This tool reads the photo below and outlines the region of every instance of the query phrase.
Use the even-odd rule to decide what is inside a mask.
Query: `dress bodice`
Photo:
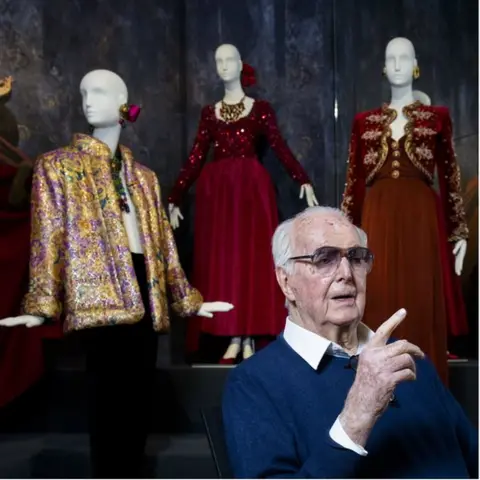
[[[405,135],[397,141],[389,137],[387,141],[389,146],[387,158],[374,179],[373,184],[378,181],[384,179],[415,178],[429,183],[428,179],[409,159],[405,149]]]
[[[284,166],[291,178],[301,184],[311,183],[305,171],[296,159],[282,136],[277,124],[275,112],[267,101],[261,100],[255,100],[249,113],[235,122],[228,123],[216,117],[214,105],[210,105],[203,108],[196,138],[188,159],[181,171],[169,198],[169,202],[178,205],[185,193],[199,176],[209,150],[213,146],[214,152],[213,161],[244,158],[253,158],[258,156],[258,149],[261,138],[265,138],[277,157]]]

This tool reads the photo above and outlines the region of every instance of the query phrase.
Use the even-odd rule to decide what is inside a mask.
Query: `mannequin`
[[[222,315],[214,324],[208,325],[201,321],[190,325],[187,348],[193,352],[196,348],[198,335],[202,332],[232,339],[220,363],[231,364],[238,360],[241,352],[243,360],[254,354],[253,336],[277,335],[281,331],[285,315],[279,290],[275,283],[273,266],[268,260],[270,239],[278,222],[274,190],[267,172],[258,161],[256,144],[261,137],[265,137],[290,174],[300,185],[300,198],[305,198],[309,206],[318,204],[310,181],[282,138],[277,126],[273,109],[266,101],[253,99],[245,94],[244,88],[255,83],[253,68],[242,62],[238,49],[231,44],[222,44],[215,51],[216,72],[224,84],[224,98],[212,106],[204,107],[196,138],[187,163],[181,172],[169,198],[170,221],[174,230],[182,217],[179,205],[183,196],[195,180],[199,179],[196,195],[194,271],[193,282],[208,297],[221,295],[236,306],[235,311]],[[213,144],[215,160],[202,169],[209,149]],[[232,264],[236,270],[237,280],[229,280]],[[263,301],[265,309],[260,307]]]
[[[431,104],[431,100],[430,98],[425,92],[417,90],[413,90],[412,94],[415,101],[418,101],[424,105],[430,106]]]
[[[75,134],[71,145],[44,154],[36,161],[32,192],[32,231],[29,290],[23,304],[24,315],[0,321],[3,326],[25,325],[31,327],[43,324],[46,318],[56,320],[65,311],[64,331],[79,336],[85,348],[89,391],[90,445],[94,478],[137,478],[142,475],[141,465],[147,435],[149,404],[156,360],[157,332],[166,332],[169,326],[166,290],[168,286],[173,298],[172,309],[180,316],[198,315],[212,318],[214,312],[227,311],[234,306],[223,302],[204,303],[200,293],[189,285],[179,261],[171,229],[161,202],[159,183],[154,172],[135,162],[131,151],[118,143],[124,121],[135,121],[139,111],[138,107],[127,105],[127,87],[118,75],[105,69],[86,73],[80,85],[84,115],[93,129],[93,135]]]
[[[384,74],[390,84],[391,102],[378,109],[358,114],[354,121],[351,139],[346,183],[342,206],[343,211],[368,233],[370,247],[377,258],[370,277],[365,318],[370,328],[377,328],[390,314],[391,309],[406,308],[409,318],[397,329],[395,334],[417,344],[431,357],[444,381],[447,375],[447,322],[453,335],[464,334],[467,327],[464,308],[456,276],[461,274],[465,254],[468,231],[460,188],[460,174],[454,150],[450,115],[446,108],[424,105],[413,97],[412,82],[421,74],[412,43],[406,38],[394,38],[386,46]],[[440,199],[432,188],[435,169],[439,171]]]

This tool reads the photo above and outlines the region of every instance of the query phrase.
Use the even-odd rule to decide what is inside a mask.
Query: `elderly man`
[[[366,278],[372,267],[373,256],[366,246],[366,235],[350,223],[339,210],[326,207],[312,207],[278,227],[273,238],[273,252],[278,282],[286,298],[289,312],[284,332],[277,340],[232,371],[224,391],[223,411],[229,457],[236,477],[261,478],[360,478],[364,477],[397,478],[459,478],[478,477],[478,440],[477,433],[454,398],[444,387],[430,363],[419,348],[405,340],[394,341],[389,338],[397,325],[409,320],[404,309],[399,310],[374,333],[361,322],[365,305]]]

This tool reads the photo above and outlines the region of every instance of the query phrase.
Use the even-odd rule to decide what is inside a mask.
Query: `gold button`
[[[400,162],[399,162],[395,160],[392,163],[392,168],[399,168],[400,166]]]
[[[392,148],[394,149],[398,149],[398,142],[396,141],[392,141]]]
[[[391,177],[395,179],[396,179],[400,176],[400,172],[397,170],[393,170],[391,174]]]
[[[398,158],[399,156],[400,158],[400,151],[397,150],[393,152],[393,156]]]

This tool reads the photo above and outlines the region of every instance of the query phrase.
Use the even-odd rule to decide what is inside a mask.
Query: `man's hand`
[[[355,380],[347,396],[344,408],[340,415],[340,422],[343,428],[352,441],[364,447],[372,428],[388,406],[396,385],[404,381],[412,381],[416,379],[416,373],[415,358],[423,358],[424,354],[419,347],[403,339],[387,345],[388,340],[395,329],[406,317],[406,309],[401,309],[379,327],[360,355]]]

